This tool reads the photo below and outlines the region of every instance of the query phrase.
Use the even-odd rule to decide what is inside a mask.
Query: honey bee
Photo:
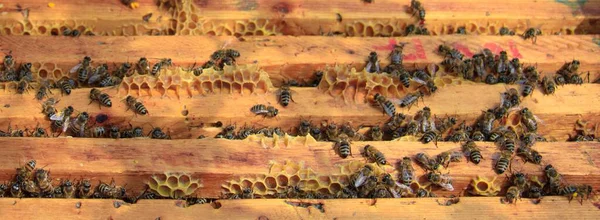
[[[406,88],[410,87],[410,84],[411,76],[409,72],[403,69],[399,69],[401,70],[394,70],[394,72],[392,74],[398,77],[403,86]]]
[[[435,160],[430,158],[426,153],[421,152],[421,153],[416,154],[415,157],[416,161],[420,163],[421,166],[427,170],[434,171],[438,170],[440,164]]]
[[[497,84],[499,80],[497,76],[496,75],[492,73],[488,73],[485,78],[485,83],[490,85]]]
[[[14,69],[15,63],[15,61],[12,55],[10,54],[6,54],[3,61],[5,71],[10,69]]]
[[[272,118],[278,115],[278,109],[272,106],[267,106],[263,104],[258,104],[256,105],[255,105],[249,110],[253,113],[257,115],[261,115],[264,117]]]
[[[17,85],[17,92],[18,94],[22,94],[29,91],[30,88],[32,88],[28,81],[24,80],[20,80],[18,84]]]
[[[306,136],[310,133],[311,125],[310,121],[306,120],[302,120],[298,128],[298,135],[302,136]]]
[[[520,200],[521,191],[518,187],[514,186],[510,186],[507,191],[504,199],[503,202],[512,203],[516,203],[517,198],[518,199]]]
[[[391,117],[395,115],[396,111],[396,109],[393,103],[385,98],[384,96],[378,93],[377,92],[374,96],[374,99],[377,104],[382,108],[383,112],[384,113]]]
[[[526,80],[523,85],[523,90],[521,94],[523,97],[527,97],[527,96],[531,95],[536,86],[536,83],[528,80]]]
[[[340,157],[344,159],[348,157],[348,156],[352,156],[351,147],[350,143],[349,138],[346,134],[340,134],[339,136],[338,134],[337,140],[335,146],[335,148],[340,156]]]
[[[101,126],[96,126],[87,130],[87,135],[85,136],[92,138],[102,138],[106,136],[106,132],[107,133],[105,128]]]
[[[45,97],[49,97],[48,96],[47,92],[48,93],[52,94],[49,83],[46,81],[44,81],[40,83],[40,88],[39,86],[37,93],[36,91],[36,96],[35,96],[37,100],[41,100]]]
[[[125,196],[126,192],[125,188],[120,186],[116,186],[115,183],[114,179],[113,179],[110,184],[104,183],[100,181],[100,182],[97,188],[97,192],[100,194],[101,198],[108,198],[117,199],[122,198]]]
[[[20,66],[17,80],[23,80],[29,82],[33,81],[33,77],[31,69],[32,67],[32,63],[31,63],[27,62],[29,63],[24,63]]]
[[[561,176],[554,167],[550,164],[549,164],[544,167],[544,171],[547,181],[547,186],[549,190],[548,191],[552,193],[557,193],[561,183]]]
[[[544,89],[544,93],[548,95],[553,94],[554,94],[557,86],[556,85],[553,80],[552,80],[546,76],[542,78],[542,88]]]
[[[92,61],[91,57],[87,56],[85,56],[82,61],[83,62],[79,63],[72,68],[71,68],[69,72],[72,74],[75,73],[77,73],[77,78],[80,83],[86,82],[88,77],[88,73],[91,72],[91,67],[90,65]]]
[[[479,164],[482,158],[482,156],[480,150],[473,141],[470,140],[461,146],[463,151],[467,156],[470,160],[472,162],[476,164]]]
[[[48,137],[48,135],[45,129],[44,129],[40,127],[39,128],[39,123],[33,130],[31,134],[29,135],[32,137]]]
[[[18,182],[14,182],[11,187],[10,192],[11,197],[18,198],[22,198],[23,196],[23,192],[21,188],[21,184]]]
[[[169,58],[162,58],[158,63],[154,64],[151,71],[151,75],[155,76],[159,76],[158,75],[161,69],[165,66],[172,66],[172,60]]]
[[[4,183],[0,183],[0,199],[1,197],[2,199],[8,190],[8,186],[5,184]]]
[[[454,117],[447,117],[447,118],[441,121],[441,123],[437,123],[436,126],[437,124],[436,130],[440,132],[442,134],[447,133],[445,132],[451,129],[456,123],[456,118]]]
[[[112,105],[112,103],[108,94],[101,92],[99,89],[93,88],[90,91],[90,103],[94,101],[98,101],[100,107],[102,105],[109,107],[113,106]]]
[[[36,164],[36,160],[30,160],[27,162],[21,167],[17,169],[17,180],[32,180],[33,176],[33,170],[35,169],[37,162]]]
[[[464,121],[457,127],[459,128],[454,129],[448,138],[447,137],[448,140],[457,143],[455,142],[468,141],[469,139],[469,132],[470,132],[472,128],[469,126],[467,126],[465,121]]]
[[[381,141],[383,138],[383,132],[382,132],[380,127],[378,126],[374,126],[370,129],[369,133],[372,141]]]
[[[355,189],[361,187],[373,173],[373,168],[368,165],[366,165],[357,172],[351,175],[350,178],[349,183],[350,181],[350,186],[353,186]]]
[[[245,126],[238,131],[237,139],[243,140],[254,133],[254,129],[250,127]]]
[[[441,174],[433,172],[429,172],[427,175],[427,179],[433,184],[442,187],[444,190],[449,191],[453,191],[454,189],[454,187],[452,185],[452,179],[446,174]]]
[[[387,162],[383,153],[373,146],[369,145],[366,145],[364,148],[364,154],[366,158],[372,161],[376,162],[381,165],[383,165],[387,164]]]
[[[366,72],[373,73],[379,73],[380,71],[380,66],[378,57],[377,53],[373,51],[374,52],[370,52],[364,70],[365,68]]]
[[[419,91],[415,91],[417,92],[407,94],[400,102],[400,107],[405,108],[403,107],[407,107],[409,108],[419,100],[417,99],[424,97],[424,96],[423,92]]]
[[[164,132],[162,130],[160,127],[154,127],[150,132],[149,136],[153,139],[171,139],[171,137]]]
[[[80,198],[91,198],[94,193],[92,189],[92,185],[89,179],[84,179],[80,181],[77,187],[77,197]]]
[[[114,125],[110,126],[108,134],[109,137],[115,139],[119,138],[120,134],[120,128],[118,126]]]
[[[574,60],[568,63],[566,63],[561,67],[561,71],[562,70],[572,73],[576,73],[577,72],[580,65],[580,61],[574,59]]]
[[[437,141],[439,136],[441,136],[435,131],[431,130],[424,133],[420,140],[423,144],[425,144],[429,143],[433,141],[436,147],[437,147]]]
[[[493,111],[489,110],[485,112],[482,118],[479,123],[479,125],[482,130],[483,134],[490,134],[493,128],[493,123],[496,119]]]
[[[278,99],[282,106],[287,107],[291,99],[292,102],[296,102],[293,99],[289,85],[282,85],[278,92],[277,93]]]
[[[438,48],[438,53],[440,53],[446,57],[452,58],[453,59],[462,60],[464,57],[464,55],[454,48],[450,48],[449,46],[445,45],[440,45]]]
[[[585,199],[589,199],[590,194],[592,194],[593,190],[592,186],[586,184],[582,184],[577,186],[577,189],[575,193],[577,196],[579,200],[580,197],[580,204],[582,204],[585,196]]]
[[[518,148],[516,154],[519,156],[524,157],[522,158],[526,161],[531,162],[535,164],[541,164],[542,160],[542,155],[537,151],[530,148],[532,147],[530,147],[523,146]]]
[[[122,63],[120,67],[113,72],[112,75],[117,77],[121,78],[125,77],[129,73],[132,66],[131,63],[127,62],[123,63]]]
[[[400,163],[399,169],[402,182],[405,186],[410,186],[410,185],[414,179],[414,168],[412,165],[412,161],[410,157],[404,157]]]
[[[105,62],[104,64],[102,64],[97,67],[96,68],[89,77],[87,81],[88,85],[92,86],[95,85],[100,82],[104,79],[106,78],[110,78],[108,74],[108,66]]]
[[[419,20],[424,21],[425,19],[425,14],[426,14],[425,10],[420,1],[416,0],[411,0],[411,4],[410,7],[413,13],[412,14],[414,17],[415,15],[417,16]]]
[[[52,180],[49,175],[49,171],[44,170],[39,168],[36,172],[36,181],[39,187],[40,191],[43,195],[49,195],[54,193],[54,188],[52,184]]]
[[[537,130],[537,117],[527,108],[523,108],[520,113],[521,113],[521,121],[525,126],[526,127],[528,132],[536,132]]]
[[[62,93],[69,95],[71,94],[71,90],[76,87],[76,84],[74,80],[66,77],[62,77],[57,83],[61,89]]]
[[[445,167],[446,168],[449,166],[450,162],[460,162],[462,158],[463,154],[461,152],[457,151],[446,151],[437,155],[436,158],[437,163]]]
[[[136,65],[137,70],[138,74],[143,75],[148,74],[150,71],[150,67],[148,59],[142,56]]]
[[[126,98],[126,102],[128,106],[128,109],[126,110],[133,109],[135,114],[137,115],[138,114],[144,115],[148,114],[148,110],[146,108],[143,104],[133,97],[128,95]]]
[[[566,84],[567,84],[567,80],[566,80],[564,75],[560,74],[556,74],[554,77],[554,81],[558,86],[562,86]]]
[[[320,129],[317,127],[311,127],[310,134],[314,139],[320,141],[324,139],[322,134],[321,129]]]
[[[385,125],[386,129],[390,131],[395,131],[402,127],[403,125],[403,123],[406,117],[405,115],[401,113],[397,113],[391,117]]]
[[[77,116],[75,120],[71,121],[70,128],[71,128],[71,132],[76,136],[80,137],[84,137],[85,135],[85,131],[87,123],[89,119],[89,114],[86,112],[82,112]]]
[[[310,86],[315,87],[317,87],[321,81],[324,74],[323,71],[315,71],[314,75],[314,79],[310,85]]]
[[[506,27],[501,27],[499,31],[499,34],[502,36],[509,35],[513,36],[511,35],[515,35],[515,32]]]
[[[500,158],[498,159],[494,168],[496,172],[496,173],[501,174],[505,172],[508,168],[510,165],[512,158],[512,152],[507,150],[505,150],[500,153]]]
[[[71,181],[67,179],[67,180],[62,183],[61,186],[62,193],[64,196],[64,198],[75,198],[76,188]]]
[[[542,34],[541,30],[537,28],[528,28],[522,35],[522,37],[526,40],[531,38],[534,41],[532,41],[535,45],[537,38],[537,36]]]

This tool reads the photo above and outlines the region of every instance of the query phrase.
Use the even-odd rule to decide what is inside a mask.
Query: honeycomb
[[[297,186],[306,191],[318,192],[327,195],[334,195],[349,183],[349,176],[365,166],[365,162],[359,161],[351,161],[339,166],[340,172],[328,175],[316,173],[312,168],[306,167],[303,162],[296,162],[287,160],[283,163],[279,163],[271,161],[268,173],[251,177],[241,177],[236,180],[231,180],[222,185],[223,194],[241,194],[244,189],[251,189],[255,197],[275,197],[277,194],[286,193],[289,187],[293,187]],[[393,166],[385,165],[379,169],[374,169],[375,175],[380,175],[385,172],[390,173],[396,172]],[[371,167],[381,167],[372,162]]]
[[[318,143],[313,137],[309,135],[305,136],[291,136],[286,133],[283,137],[273,133],[273,137],[268,137],[263,134],[254,134],[247,137],[245,141],[255,142],[259,142],[265,148],[273,148],[286,147],[292,144],[296,143],[300,143],[307,146]]]
[[[183,173],[172,173],[166,172],[163,174],[157,175],[153,175],[150,180],[147,184],[149,188],[161,196],[164,197],[176,199],[191,195],[198,189],[203,186],[199,179],[195,179],[191,176],[187,174]]]
[[[470,185],[471,191],[469,192],[475,195],[486,196],[496,196],[500,190],[500,186],[496,185],[495,181],[497,177],[495,177],[491,180],[478,176],[474,178]]]
[[[346,33],[348,36],[367,37],[372,37],[376,36],[381,37],[397,36],[401,36],[404,34],[404,30],[407,25],[406,23],[402,23],[399,21],[387,20],[387,21],[365,20],[367,21],[358,21],[350,22],[346,23],[345,28]]]
[[[135,91],[139,96],[143,90],[149,95],[152,96],[154,92],[158,92],[162,96],[167,96],[169,91],[173,91],[178,98],[183,94],[191,97],[196,93],[203,95],[210,93],[233,93],[246,94],[265,93],[274,88],[268,74],[256,65],[235,65],[233,66],[225,66],[222,71],[218,71],[211,68],[203,70],[202,75],[196,76],[190,71],[185,70],[181,68],[162,69],[157,78],[150,75],[140,75],[136,73],[129,77],[125,77],[121,83],[120,89],[124,89],[127,95]]]

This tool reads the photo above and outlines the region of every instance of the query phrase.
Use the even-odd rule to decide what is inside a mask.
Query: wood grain
[[[35,159],[40,167],[44,166],[51,171],[53,178],[68,178],[73,179],[92,178],[92,182],[116,180],[118,184],[127,184],[127,188],[135,192],[144,190],[144,185],[151,175],[168,172],[184,172],[201,179],[204,186],[196,192],[202,197],[218,197],[222,190],[221,185],[232,180],[239,181],[241,176],[251,178],[268,173],[271,161],[282,163],[286,160],[301,162],[318,174],[327,175],[341,174],[338,165],[343,165],[355,160],[364,161],[359,152],[367,144],[375,146],[384,153],[388,161],[394,164],[406,156],[412,156],[420,152],[425,152],[432,156],[444,151],[460,149],[460,145],[453,143],[438,143],[439,149],[432,144],[424,145],[417,142],[352,142],[353,157],[342,159],[334,152],[332,143],[319,142],[306,144],[300,140],[292,140],[287,146],[280,142],[276,146],[268,142],[264,145],[258,142],[205,139],[201,140],[163,140],[123,139],[119,140],[103,139],[71,139],[67,138],[49,139],[21,138],[2,138],[0,144],[12,146],[0,152],[0,182],[9,180],[15,172],[16,167],[28,160]],[[563,176],[566,182],[574,184],[579,183],[592,185],[595,189],[600,187],[600,154],[598,142],[576,143],[537,143],[535,147],[543,156],[543,164],[552,164]],[[497,147],[490,143],[479,143],[484,160],[478,165],[464,161],[451,164],[447,170],[452,178],[455,192],[435,190],[438,195],[456,194],[465,188],[476,175],[491,178],[497,176],[496,184],[500,185],[504,183],[504,174],[496,175],[492,168]],[[522,171],[530,176],[543,176],[542,167],[531,163],[523,164],[521,160],[514,159],[513,169]],[[425,172],[415,164],[416,174],[420,175]]]
[[[538,205],[533,204],[526,199],[519,201],[516,205],[500,204],[500,198],[473,197],[460,199],[460,203],[450,206],[440,206],[437,201],[444,202],[443,198],[410,199],[379,199],[375,201],[366,199],[324,200],[307,200],[302,202],[323,203],[325,212],[323,213],[313,207],[305,208],[288,205],[285,201],[298,201],[296,200],[228,200],[218,201],[221,205],[220,209],[215,209],[209,204],[191,206],[187,208],[179,207],[180,202],[173,200],[164,200],[142,201],[133,205],[124,205],[115,209],[113,200],[42,199],[0,199],[0,209],[4,219],[34,219],[42,216],[46,219],[63,219],[67,218],[96,219],[169,219],[185,219],[201,217],[205,218],[228,219],[369,219],[379,219],[394,218],[401,216],[416,219],[432,218],[436,219],[447,218],[453,219],[466,218],[489,219],[519,219],[570,218],[575,217],[585,219],[592,219],[597,217],[599,211],[593,202],[586,202],[582,205],[575,203],[570,203],[563,197],[547,197]],[[78,202],[82,203],[80,208],[74,207]]]

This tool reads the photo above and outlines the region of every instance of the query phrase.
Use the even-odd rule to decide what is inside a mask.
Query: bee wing
[[[418,83],[425,85],[428,83],[424,81],[423,80],[416,77],[413,77],[412,80]]]
[[[441,186],[444,190],[449,191],[454,191],[454,186],[453,188],[452,184],[448,183],[440,183],[439,186]]]
[[[90,76],[88,80],[88,84],[94,84],[102,79],[103,74],[95,74],[91,76]]]
[[[364,184],[367,179],[367,175],[366,177],[362,172],[357,175],[360,175],[356,178],[355,185],[354,183],[355,188],[357,188]]]
[[[72,68],[71,68],[69,72],[72,74],[76,72],[77,72],[82,65],[82,63],[80,63],[76,65]]]
[[[84,137],[85,127],[87,126],[84,125],[82,125],[80,126],[79,137]]]
[[[269,111],[266,109],[262,110],[257,110],[251,111],[255,114],[267,114]]]
[[[62,112],[55,114],[51,116],[50,120],[56,121],[61,120],[63,120],[64,116],[64,111],[60,111]]]
[[[69,126],[70,122],[69,123],[70,118],[68,116],[65,120],[65,122],[63,124],[63,132],[66,132]]]
[[[410,187],[400,183],[396,182],[395,181],[396,185],[396,186],[400,187],[399,188],[408,192],[411,194],[413,194],[413,190]]]

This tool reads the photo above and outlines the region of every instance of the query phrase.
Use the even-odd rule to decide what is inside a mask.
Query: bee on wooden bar
[[[29,135],[32,137],[48,137],[48,133],[47,135],[46,130],[40,127],[39,124],[33,129],[33,130],[31,134]]]
[[[50,83],[49,85],[48,81],[42,81],[40,84],[40,86],[37,92],[36,91],[36,96],[35,96],[37,100],[41,100],[45,97],[48,97],[48,93],[52,94],[51,90],[50,89]]]
[[[452,59],[461,60],[465,57],[464,56],[461,52],[454,48],[444,45],[439,45],[438,49],[438,53],[439,53],[445,56]]]
[[[317,127],[311,127],[310,132],[310,134],[315,140],[320,141],[324,139],[324,137],[323,137],[321,129]]]
[[[82,179],[78,184],[76,193],[77,193],[76,197],[79,198],[88,198],[92,197],[93,193],[92,185],[89,179]]]
[[[82,61],[70,69],[69,73],[71,73],[72,74],[77,72],[78,74],[78,78],[79,82],[85,82],[86,79],[87,81],[87,75],[92,67],[90,65],[92,61],[91,57],[87,56],[85,56]],[[83,76],[80,74],[84,74]],[[81,71],[84,70],[86,71]]]
[[[499,159],[498,159],[494,168],[496,172],[496,173],[501,174],[505,172],[508,168],[510,165],[512,158],[512,152],[507,150],[505,150],[501,152],[500,155]]]
[[[278,115],[278,109],[272,106],[267,106],[263,104],[258,104],[251,107],[250,111],[255,114],[257,115],[261,115],[264,117],[270,118],[274,117]]]
[[[416,103],[417,103],[418,99],[424,97],[424,96],[423,92],[419,91],[416,92],[407,94],[400,102],[400,107],[404,108],[405,107],[411,108],[409,107]]]
[[[14,69],[15,63],[16,63],[13,56],[11,55],[12,51],[8,54],[6,55],[5,56],[3,61],[4,67],[5,72],[7,70]]]
[[[511,203],[516,203],[516,199],[520,199],[522,191],[517,187],[516,186],[512,186],[510,187],[509,187],[506,193],[505,197],[502,201],[504,204],[504,202]]]
[[[536,132],[537,130],[537,122],[539,119],[527,108],[523,108],[520,113],[521,113],[521,121],[525,126],[529,132]]]
[[[402,84],[405,88],[408,88],[410,85],[411,76],[409,72],[403,69],[399,70],[394,70],[394,72],[392,72],[392,75],[398,76],[399,79]]]
[[[17,180],[32,180],[33,178],[33,172],[35,169],[37,162],[36,164],[36,160],[29,160],[29,161],[25,163],[22,167],[18,168],[17,169]]]
[[[150,132],[149,136],[153,139],[171,139],[171,137],[164,132],[162,130],[160,127],[154,127]]]
[[[378,93],[377,93],[374,95],[374,99],[377,104],[381,107],[384,113],[391,117],[395,115],[396,111],[396,109],[393,103],[387,99],[382,95]]]
[[[371,166],[367,165],[366,165],[357,172],[351,175],[350,178],[349,183],[350,181],[350,186],[352,186],[356,189],[363,185],[367,180],[373,173],[373,169]]]
[[[383,133],[380,127],[378,126],[374,126],[370,129],[369,133],[372,141],[381,141],[383,138]]]
[[[546,76],[542,78],[542,87],[544,91],[544,93],[548,95],[553,94],[554,94],[557,86],[556,85],[554,81]]]
[[[66,77],[62,77],[57,83],[63,93],[70,95],[71,94],[71,90],[76,87],[76,84],[74,80]]]
[[[6,193],[7,191],[8,193],[8,186],[6,184],[2,183],[0,183],[0,198],[3,198]]]
[[[310,121],[306,120],[302,120],[298,128],[298,135],[302,136],[306,136],[310,133],[311,125]]]
[[[437,141],[440,135],[435,131],[431,130],[424,133],[420,140],[423,144],[425,144],[429,143],[433,141],[437,149]]]
[[[126,62],[122,64],[121,65],[118,69],[114,71],[112,75],[117,77],[122,78],[128,75],[132,66],[131,63],[127,62]]]
[[[108,136],[111,138],[116,139],[120,137],[120,128],[118,126],[114,125],[110,126],[108,133]]]
[[[245,126],[239,130],[237,135],[236,138],[242,140],[246,139],[246,138],[254,133],[255,133],[253,128]]]
[[[470,139],[469,136],[469,132],[471,132],[472,128],[469,126],[467,126],[465,121],[464,121],[457,127],[459,128],[454,129],[451,134],[447,137],[448,141],[456,142],[467,141]]]
[[[476,164],[479,164],[482,158],[482,156],[480,150],[473,141],[467,141],[466,143],[462,145],[462,149],[463,151],[467,156],[470,160],[472,162]]]
[[[144,115],[148,114],[148,110],[146,108],[143,104],[133,97],[128,95],[126,98],[126,102],[128,106],[127,110],[132,109],[134,110],[134,113]]]
[[[526,40],[531,38],[533,43],[535,44],[537,39],[537,36],[542,34],[541,30],[537,28],[528,28],[522,35],[522,37]]]
[[[511,35],[515,35],[515,32],[506,27],[501,27],[499,31],[499,34],[502,36],[509,35],[513,36]]]
[[[593,190],[592,186],[586,184],[582,184],[577,186],[577,189],[575,193],[579,200],[580,204],[582,204],[584,199],[589,199],[590,194],[594,193],[593,192]]]
[[[18,84],[17,85],[17,93],[19,94],[23,94],[24,92],[28,92],[31,87],[32,89],[32,87],[27,80],[20,80]]]
[[[315,71],[314,75],[314,79],[310,85],[310,86],[315,87],[317,87],[321,81],[324,74],[323,71]]]
[[[400,162],[399,169],[401,182],[406,186],[410,186],[410,185],[414,179],[414,168],[412,165],[412,159],[409,157],[403,157],[403,158]]]
[[[517,156],[521,156],[526,162],[531,162],[535,164],[541,164],[543,156],[542,158],[542,156],[539,152],[533,149],[530,148],[532,147],[521,146],[523,147],[519,147],[516,152]]]
[[[463,154],[461,152],[457,151],[446,151],[437,155],[436,158],[437,163],[444,166],[446,168],[449,166],[450,162],[460,162],[462,158]]]
[[[403,123],[406,118],[406,117],[404,114],[400,113],[396,113],[386,122],[385,127],[388,131],[395,131],[399,129],[403,126]]]
[[[328,139],[331,141],[336,141],[338,138],[339,131],[337,126],[334,122],[330,122],[332,123],[324,124],[326,128],[325,131],[326,134]]]
[[[100,182],[97,188],[97,192],[99,193],[102,198],[108,198],[117,199],[122,198],[124,197],[126,192],[125,188],[120,186],[116,186],[115,183],[114,179],[113,179],[110,184],[110,185],[106,183]]]
[[[568,83],[567,82],[567,81],[564,75],[560,74],[556,74],[554,77],[554,81],[558,86],[562,86]]]
[[[86,112],[82,112],[77,116],[75,120],[71,121],[71,122],[70,126],[72,134],[78,137],[84,137],[85,135],[85,131],[87,127],[86,128],[89,118],[89,114]]]
[[[136,67],[138,74],[142,75],[149,74],[150,72],[150,65],[148,59],[144,57],[141,57],[138,62],[137,61]]]
[[[39,168],[36,172],[36,181],[40,189],[40,192],[44,195],[49,195],[54,193],[54,188],[52,184],[52,180],[49,175],[49,171],[44,170]]]
[[[87,84],[91,86],[97,85],[100,82],[104,79],[108,77],[109,77],[108,72],[108,65],[105,63],[100,65],[93,71],[92,71],[87,81]]]
[[[106,87],[115,86],[119,85],[122,81],[122,79],[116,76],[106,76],[98,83],[99,87]]]
[[[365,67],[366,72],[373,73],[379,73],[380,71],[380,66],[378,57],[377,53],[373,51],[372,53],[371,51],[367,59],[367,61]]]
[[[14,182],[11,187],[10,192],[11,197],[16,198],[22,198],[23,196],[23,191],[21,187],[21,183],[17,182]]]
[[[436,130],[440,132],[440,134],[442,134],[446,133],[446,131],[450,130],[456,123],[456,118],[454,117],[447,117],[447,118],[442,120],[441,123],[437,123],[436,126]]]
[[[435,160],[430,158],[428,154],[421,152],[422,153],[417,153],[415,156],[416,161],[427,170],[434,171],[438,170],[440,164]]]
[[[159,73],[162,68],[166,66],[172,66],[172,60],[169,58],[162,58],[158,63],[154,64],[151,71],[151,75],[156,76],[158,76]]]
[[[130,129],[128,129],[121,131],[120,138],[131,138],[140,137],[144,137],[144,133],[142,128],[140,127],[136,127],[134,128],[130,123]]]
[[[340,157],[344,159],[348,157],[348,156],[352,156],[351,147],[350,143],[349,138],[346,134],[340,134],[339,136],[338,134],[337,140],[335,144],[335,148],[340,156]]]
[[[105,137],[107,132],[105,128],[101,126],[96,126],[87,130],[87,135],[85,136],[92,138],[101,138]]]
[[[433,184],[442,187],[444,190],[449,191],[453,191],[454,189],[454,187],[452,185],[452,179],[446,174],[441,174],[434,172],[429,172],[427,175],[427,179]]]
[[[61,186],[62,193],[64,196],[64,198],[75,198],[76,194],[76,188],[71,181],[67,179],[66,181],[62,182],[60,186]]]
[[[103,105],[109,107],[113,106],[112,105],[112,103],[108,94],[101,92],[99,89],[93,88],[90,91],[90,103],[94,101],[98,101],[99,105]]]
[[[413,13],[412,14],[414,17],[415,15],[417,16],[419,20],[424,21],[425,19],[425,14],[426,14],[425,10],[420,1],[416,0],[411,0],[411,4],[410,7]]]
[[[287,85],[282,85],[280,89],[278,90],[277,95],[278,99],[280,104],[285,107],[289,105],[290,99],[292,102],[296,102],[293,99],[290,88],[290,86],[286,84]]]
[[[24,63],[20,66],[17,80],[24,80],[28,82],[29,82],[33,81],[32,70],[31,72],[32,64],[32,63],[27,62],[29,63]]]
[[[364,148],[364,153],[365,157],[372,161],[376,162],[381,165],[383,165],[387,164],[387,162],[383,153],[373,146],[369,145],[366,145]]]
[[[515,151],[515,141],[514,139],[505,137],[502,137],[498,139],[498,142],[503,149],[511,152],[512,153],[516,152]]]
[[[493,123],[496,119],[494,114],[493,111],[489,110],[485,112],[482,118],[479,123],[480,128],[481,128],[483,133],[487,135],[489,135],[491,132],[493,128]]]

